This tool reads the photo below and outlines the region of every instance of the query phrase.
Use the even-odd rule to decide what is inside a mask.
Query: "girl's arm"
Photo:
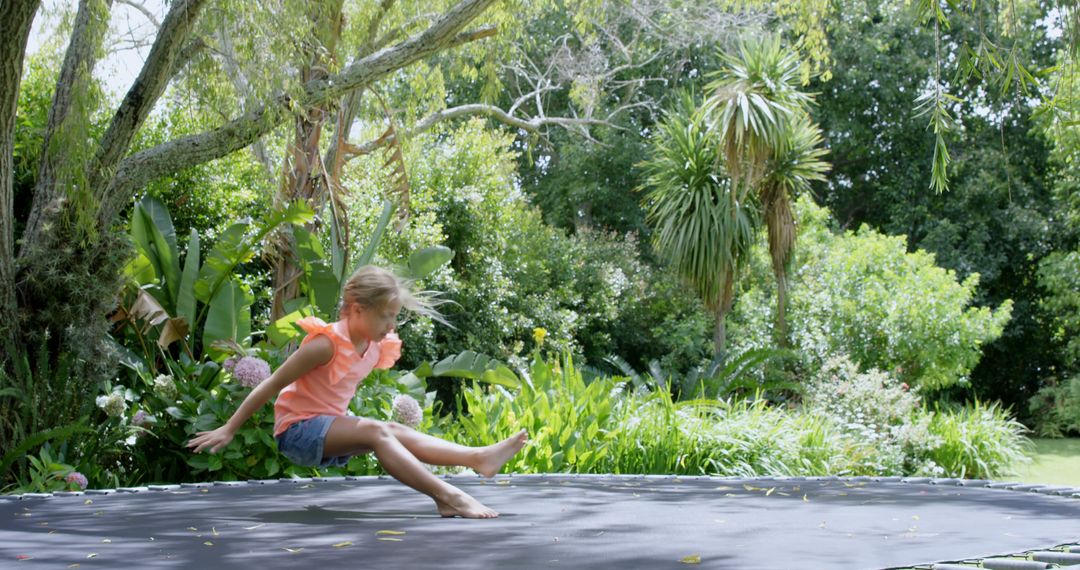
[[[212,454],[229,444],[238,430],[253,414],[264,406],[271,398],[311,369],[326,364],[333,358],[334,352],[332,341],[324,336],[318,336],[303,345],[295,352],[268,378],[252,390],[226,424],[214,430],[201,432],[187,443],[187,447],[193,448],[196,453],[208,448]]]

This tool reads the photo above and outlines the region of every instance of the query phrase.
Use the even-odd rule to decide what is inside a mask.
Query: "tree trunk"
[[[322,163],[320,144],[324,120],[330,111],[324,103],[308,109],[296,116],[294,139],[285,155],[286,178],[275,201],[282,205],[299,199],[307,202],[317,214],[321,212],[322,196],[328,191],[325,168]],[[326,9],[316,8],[312,16],[314,29],[322,31],[317,36],[318,44],[306,46],[304,67],[300,71],[304,84],[323,80],[329,75],[327,71],[337,57],[337,48],[342,22],[342,0],[338,0]],[[271,320],[276,320],[285,315],[284,303],[299,296],[299,281],[296,277],[302,272],[294,256],[290,240],[282,232],[275,244],[271,313]],[[317,215],[314,220],[306,225],[305,229],[314,232],[322,225]]]
[[[15,288],[13,187],[14,181],[13,171],[14,131],[16,120],[16,111],[25,51],[30,29],[40,2],[36,1],[14,1],[6,0],[0,4],[0,22],[4,22],[0,36],[0,344],[0,351],[14,345],[14,325],[18,314]]]
[[[89,125],[89,105],[76,104],[76,98],[90,91],[93,71],[108,23],[108,10],[111,6],[111,0],[104,1],[105,13],[101,13],[94,0],[81,0],[68,48],[65,55],[48,115],[39,171],[34,189],[32,206],[24,231],[20,257],[26,256],[32,246],[40,245],[42,230],[50,225],[69,204],[65,204],[71,194],[88,191],[85,182],[80,183],[73,179],[85,173],[86,164],[71,164],[84,153],[82,136],[87,133],[74,132]],[[61,149],[61,145],[72,145],[74,153],[67,148]]]
[[[786,318],[787,288],[786,272],[782,266],[776,270],[777,292],[777,305],[776,328],[777,339],[778,345],[782,348],[788,348],[789,346]]]
[[[714,359],[722,361],[726,358],[726,316],[730,311],[733,305],[734,299],[734,271],[728,271],[725,280],[725,284],[722,298],[719,303],[715,312],[716,318],[716,327],[714,333]]]

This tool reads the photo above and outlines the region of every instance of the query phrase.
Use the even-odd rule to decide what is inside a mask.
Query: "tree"
[[[680,105],[666,115],[653,138],[652,157],[644,164],[645,184],[650,189],[645,197],[648,221],[655,227],[654,242],[660,256],[670,261],[680,275],[690,283],[716,318],[714,337],[714,354],[722,355],[726,342],[725,317],[732,307],[736,275],[747,259],[759,218],[756,201],[738,197],[737,185],[717,161],[722,142],[718,132],[710,128],[692,95],[686,93],[680,99]]]
[[[761,184],[759,194],[763,209],[768,238],[769,250],[777,288],[776,336],[780,347],[787,347],[788,341],[786,316],[788,279],[787,274],[796,240],[797,227],[792,205],[794,197],[809,190],[812,181],[823,181],[828,165],[822,159],[826,152],[821,146],[822,142],[821,131],[806,114],[801,114],[798,119],[790,124],[790,129],[781,140],[772,157],[768,172]]]
[[[797,56],[782,46],[778,35],[762,39],[752,39],[739,44],[739,56],[724,56],[724,67],[711,75],[715,78],[708,86],[710,94],[704,108],[720,138],[720,152],[715,160],[722,160],[731,178],[733,203],[743,204],[753,197],[763,208],[778,291],[777,334],[781,345],[786,345],[786,277],[785,272],[795,241],[795,222],[791,206],[791,192],[806,188],[812,180],[822,180],[828,165],[822,161],[824,151],[816,147],[821,143],[820,132],[806,114],[811,97],[799,89],[798,81],[801,65]]]
[[[12,137],[23,56],[38,2],[5,2],[0,10],[5,32],[0,40],[3,59],[0,146],[3,157],[0,167],[0,335],[5,357],[17,357],[33,344],[47,344],[46,358],[64,353],[78,354],[86,385],[107,377],[112,364],[105,317],[112,309],[122,267],[130,255],[122,232],[116,231],[123,210],[145,183],[245,148],[292,116],[292,112],[332,103],[415,62],[476,38],[463,29],[488,8],[492,0],[463,0],[436,17],[422,31],[285,92],[280,91],[252,103],[242,113],[212,129],[174,139],[131,153],[132,141],[168,85],[206,45],[197,31],[205,0],[184,0],[170,3],[145,64],[99,139],[89,136],[89,117],[96,104],[91,74],[100,54],[111,4],[108,0],[81,0],[48,117],[32,205],[22,236],[16,236],[12,199]]]

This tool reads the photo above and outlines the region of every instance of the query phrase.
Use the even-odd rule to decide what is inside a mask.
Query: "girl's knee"
[[[356,421],[356,430],[361,441],[368,442],[374,442],[383,439],[394,437],[391,429],[386,422],[364,418],[358,418]]]

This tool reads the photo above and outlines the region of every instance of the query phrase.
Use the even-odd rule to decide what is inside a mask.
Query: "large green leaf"
[[[195,229],[191,229],[188,242],[186,256],[177,299],[177,315],[186,319],[190,327],[195,330],[196,305],[194,284],[197,278],[200,264],[200,239],[198,233]]]
[[[372,234],[369,243],[359,258],[358,265],[363,266],[371,263],[383,235],[389,222],[394,209],[393,204],[387,200],[383,200],[383,210],[376,228]]]
[[[332,216],[331,225],[331,266],[339,283],[344,283],[345,279],[346,261],[348,254],[345,248],[341,246],[341,230],[336,216]]]
[[[289,313],[279,319],[270,325],[266,330],[267,337],[272,345],[276,347],[282,347],[300,336],[300,329],[294,324],[299,320],[307,316],[311,316],[314,312],[312,307],[308,306]]]
[[[252,296],[245,291],[241,283],[231,278],[224,286],[220,287],[210,302],[203,333],[203,342],[204,350],[210,351],[214,341],[229,339],[241,343],[250,335],[250,306],[254,300]]]
[[[208,255],[200,270],[198,279],[195,284],[195,293],[197,298],[204,303],[209,303],[211,299],[231,275],[236,266],[251,259],[254,255],[254,248],[249,246],[250,240],[247,236],[249,224],[245,222],[239,222],[231,225],[220,235],[214,247]]]
[[[174,311],[180,284],[180,274],[179,259],[176,244],[175,230],[168,212],[164,205],[153,197],[146,197],[136,206],[132,221],[132,236],[154,266],[157,276],[164,281],[163,285],[168,294],[168,298],[165,303],[167,309]]]
[[[515,389],[519,387],[520,382],[515,374],[503,363],[486,355],[467,350],[457,355],[448,357],[433,366],[431,375],[438,376],[455,377],[471,379]]]
[[[242,222],[234,224],[223,233],[201,269],[195,290],[197,298],[204,303],[216,295],[217,291],[229,279],[237,266],[252,259],[258,247],[270,232],[283,223],[300,224],[310,222],[314,217],[314,213],[304,201],[295,201],[284,209],[275,211],[268,215],[254,232],[248,233],[250,224]]]
[[[323,261],[309,265],[307,273],[307,284],[316,305],[322,315],[331,317],[337,306],[341,293],[341,285],[331,268]]]
[[[124,274],[133,281],[137,286],[141,286],[152,283],[158,278],[153,265],[150,260],[141,249],[136,249],[135,255],[124,268]]]
[[[305,263],[314,263],[325,260],[325,251],[317,235],[314,234],[301,227],[294,227],[292,230],[295,243],[297,256]]]
[[[450,248],[443,246],[432,246],[413,252],[409,258],[408,264],[410,276],[415,279],[419,279],[427,276],[448,262],[453,258],[454,253]]]

